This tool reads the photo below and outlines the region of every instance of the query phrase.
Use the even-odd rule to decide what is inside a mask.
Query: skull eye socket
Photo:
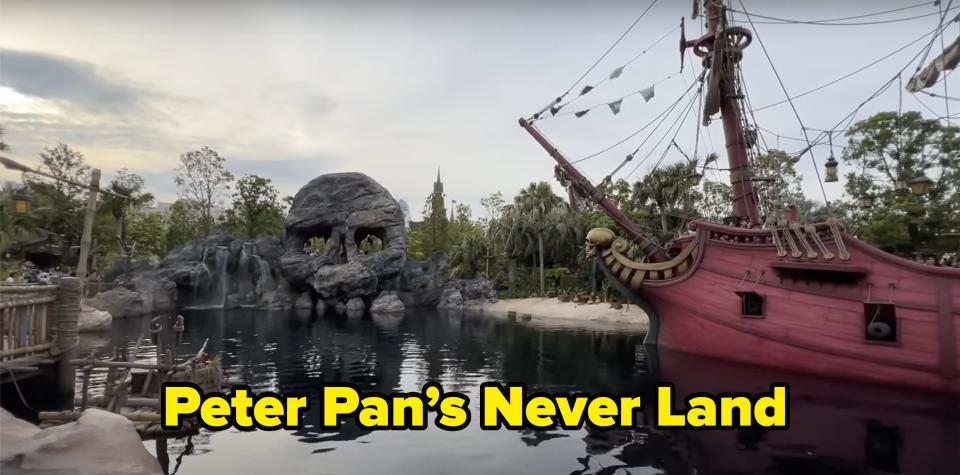
[[[302,234],[306,237],[303,246],[303,251],[309,255],[314,255],[322,253],[325,249],[326,245],[332,234],[332,230],[328,227],[319,227],[308,232]]]
[[[386,230],[383,228],[358,228],[356,231],[354,236],[357,247],[367,254],[383,250],[385,246]]]

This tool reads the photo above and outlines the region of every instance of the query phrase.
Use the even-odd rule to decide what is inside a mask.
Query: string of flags
[[[647,102],[654,98],[656,93],[655,89],[656,85],[673,77],[676,73],[668,76],[642,89],[633,92],[609,102],[600,103],[578,111],[559,114],[560,115],[567,115],[571,114],[579,118],[583,117],[592,110],[597,108],[604,107],[608,108],[614,116],[620,113],[624,100],[635,95],[639,95]],[[551,108],[552,115],[559,115],[553,111],[560,108]]]
[[[563,108],[575,102],[601,85],[605,82],[614,80],[621,77],[626,67],[634,62],[674,32],[681,28],[678,26],[663,35],[652,44],[633,57],[622,65],[617,67],[606,77],[592,85],[588,85],[584,86],[576,97],[566,102],[561,104],[563,98],[569,94],[569,90],[533,116],[534,119],[538,119],[549,110],[551,116],[564,115],[559,113]],[[637,94],[641,94],[647,102],[654,96],[654,89],[652,84],[651,86],[640,91],[637,91],[621,98],[617,101],[606,103],[614,114],[618,114],[624,98]],[[598,105],[593,107],[572,113],[578,117],[581,117]],[[658,81],[656,84],[663,81]]]

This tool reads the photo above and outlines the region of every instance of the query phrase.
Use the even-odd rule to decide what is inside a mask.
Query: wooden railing
[[[75,278],[62,278],[59,285],[0,285],[0,360],[8,360],[40,353],[59,353],[75,346],[79,339],[77,329],[80,306],[80,281]]]

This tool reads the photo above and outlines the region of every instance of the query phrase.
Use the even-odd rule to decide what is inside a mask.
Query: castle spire
[[[436,183],[435,181],[434,186],[434,193],[442,195],[443,193],[443,184],[441,180],[439,167],[438,167]]]

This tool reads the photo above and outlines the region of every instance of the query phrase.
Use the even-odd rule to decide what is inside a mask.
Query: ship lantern
[[[25,215],[30,212],[31,204],[31,199],[25,188],[20,188],[12,194],[14,208],[13,209],[15,215]]]
[[[831,155],[825,164],[825,173],[826,177],[824,181],[827,182],[837,182],[838,178],[837,173],[838,163],[835,158]]]
[[[858,199],[858,204],[861,209],[869,209],[873,207],[874,199],[872,195],[868,194],[862,194]]]
[[[897,179],[895,182],[895,192],[899,194],[904,194],[910,190],[910,188],[906,180],[902,179]]]
[[[929,193],[935,184],[932,180],[925,175],[921,174],[920,176],[909,181],[909,186],[914,196],[923,196]]]
[[[687,175],[686,179],[689,186],[693,187],[699,185],[703,175],[695,170]]]

